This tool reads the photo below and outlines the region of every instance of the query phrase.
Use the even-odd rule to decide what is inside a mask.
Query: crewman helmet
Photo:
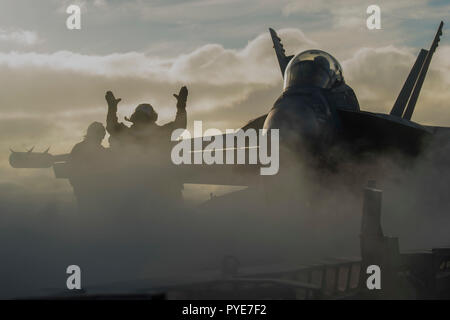
[[[154,109],[150,104],[146,103],[145,104],[141,104],[137,106],[134,112],[129,119],[127,118],[125,119],[133,123],[142,122],[156,122],[158,117],[158,115]]]

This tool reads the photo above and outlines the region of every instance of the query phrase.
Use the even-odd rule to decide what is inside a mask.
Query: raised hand
[[[186,102],[188,94],[188,91],[185,85],[180,90],[178,94],[173,94],[173,95],[177,100],[177,108],[185,108],[186,106]]]
[[[120,98],[116,99],[111,91],[107,91],[105,97],[105,98],[107,102],[109,107],[113,107],[117,108],[118,103],[122,100]]]

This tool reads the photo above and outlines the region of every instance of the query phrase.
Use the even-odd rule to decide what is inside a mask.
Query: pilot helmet
[[[128,121],[133,122],[131,123],[142,122],[155,122],[159,116],[150,104],[141,104],[136,107],[136,108],[134,112],[131,116],[130,118],[124,118]]]
[[[329,89],[337,85],[343,81],[342,69],[338,61],[332,55],[320,50],[307,50],[295,56],[289,63],[286,68],[284,78],[284,90],[295,87],[316,87],[325,89]]]

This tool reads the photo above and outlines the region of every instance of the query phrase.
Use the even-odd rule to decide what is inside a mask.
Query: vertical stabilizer
[[[419,75],[424,62],[428,51],[422,48],[419,54],[414,65],[409,74],[407,79],[404,84],[390,113],[390,114],[395,116],[402,117],[406,107],[412,91]]]
[[[433,55],[437,47],[440,40],[440,36],[442,35],[443,20],[441,22],[432,44],[429,50],[425,60],[418,79],[413,92],[410,99],[404,115],[403,116],[404,119],[410,120],[414,111],[417,100],[424,81],[426,76],[427,71],[431,61]]]
[[[414,111],[415,106],[428,70],[433,54],[437,47],[442,33],[443,22],[441,21],[434,39],[429,50],[421,49],[421,50],[402,88],[390,113],[392,115],[405,118],[404,119],[410,120]]]

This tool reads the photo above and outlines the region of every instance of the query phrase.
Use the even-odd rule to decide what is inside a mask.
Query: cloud
[[[389,112],[411,68],[416,58],[417,53],[405,48],[401,49],[393,46],[378,48],[362,48],[356,51],[353,57],[343,62],[344,74],[348,82],[354,89],[360,101],[361,107],[366,110],[385,113]],[[449,46],[443,45],[438,48],[429,69],[412,120],[429,124],[450,126],[450,110],[448,103],[450,95],[447,89],[450,85],[449,68],[450,63]]]
[[[4,41],[5,42],[10,42],[24,46],[29,46],[37,44],[40,40],[36,32],[32,31],[24,30],[16,29],[18,30],[11,30],[1,29],[0,27],[0,42]]]
[[[195,0],[191,1],[178,1],[174,2],[162,1],[158,1],[151,4],[145,3],[141,1],[128,1],[121,5],[122,9],[132,11],[139,14],[139,16],[148,21],[158,21],[162,22],[171,21],[175,21],[180,24],[188,24],[201,22],[210,22],[214,23],[219,22],[225,19],[234,19],[240,17],[246,17],[250,14],[254,16],[255,12],[265,12],[274,8],[278,8],[279,4],[269,0],[250,0],[246,1],[232,0]]]
[[[426,1],[420,0],[404,0],[392,1],[380,0],[375,3],[363,2],[356,0],[348,0],[340,1],[338,5],[332,4],[328,1],[322,0],[311,1],[303,0],[295,0],[287,2],[283,5],[281,10],[284,16],[299,15],[320,15],[323,17],[328,17],[332,20],[335,27],[343,27],[352,28],[360,26],[365,27],[365,21],[369,15],[366,12],[367,7],[372,4],[378,5],[381,10],[382,27],[384,23],[393,24],[403,22],[408,19],[418,19],[422,20],[429,19],[443,19],[442,13],[450,10],[450,4],[432,4],[431,0]]]
[[[106,90],[112,89],[124,97],[124,104],[128,113],[135,103],[148,99],[157,106],[170,106],[174,104],[172,93],[182,84],[187,84],[191,90],[189,105],[190,111],[212,109],[219,106],[228,105],[244,100],[251,91],[259,88],[276,85],[281,79],[279,71],[269,35],[264,34],[251,41],[241,50],[226,49],[221,45],[209,44],[172,59],[162,59],[135,52],[102,56],[94,55],[86,55],[65,51],[48,54],[30,52],[26,53],[13,52],[0,54],[0,77],[5,85],[0,88],[2,99],[2,112],[20,112],[54,116],[67,112],[75,112],[104,108],[103,94]],[[287,29],[279,32],[289,45],[290,50],[299,51],[315,44],[299,30]]]
[[[107,0],[94,0],[93,5],[97,7],[106,7],[108,4]]]
[[[307,1],[290,1],[284,5],[281,9],[282,13],[286,16],[297,13],[301,12],[306,13],[319,13],[325,10],[327,11],[329,10],[329,6],[323,1],[313,1],[315,2]]]
[[[254,84],[273,84],[280,79],[271,41],[268,34],[263,34],[248,43],[248,44],[243,50],[235,50],[225,49],[219,45],[206,45],[194,51],[187,55],[180,56],[174,63],[171,69],[173,73],[194,82],[206,82],[219,85],[225,85],[231,83]],[[299,51],[308,47],[315,45],[315,43],[306,37],[300,30],[290,29],[280,30],[280,34],[289,46],[290,50]]]
[[[69,152],[74,144],[80,141],[91,121],[105,121],[106,112],[105,91],[110,90],[123,99],[119,107],[119,119],[129,115],[138,103],[148,102],[155,106],[160,116],[159,124],[172,120],[176,111],[173,93],[178,91],[181,85],[187,84],[190,91],[188,100],[189,126],[195,120],[205,120],[205,127],[216,127],[220,129],[240,127],[249,120],[267,112],[281,91],[281,76],[269,35],[265,34],[252,39],[244,48],[238,50],[228,49],[216,44],[209,44],[172,59],[163,59],[137,52],[103,55],[89,55],[65,51],[60,51],[50,54],[31,52],[0,52],[0,100],[0,114],[2,125],[0,147],[0,168],[3,181],[25,182],[29,185],[36,185],[29,176],[24,180],[24,171],[10,168],[7,161],[10,146],[17,151],[23,151],[35,145],[38,152],[51,146],[51,152],[56,154]],[[287,29],[279,32],[288,48],[288,53],[300,51],[315,44],[299,30]],[[55,182],[51,174],[45,175],[27,170],[27,175],[39,177],[39,185],[61,186],[61,181]]]
[[[66,51],[59,51],[51,54],[30,52],[25,53],[19,52],[0,53],[0,65],[16,70],[31,69],[40,70],[74,72],[81,74],[111,77],[131,76],[149,78],[158,78],[160,82],[170,81],[174,82],[183,79],[194,82],[219,84],[240,83],[270,83],[274,81],[275,71],[271,68],[275,61],[271,41],[268,34],[263,34],[251,41],[241,50],[226,49],[220,44],[207,44],[196,49],[187,54],[183,54],[171,59],[163,59],[151,56],[138,52],[119,53],[106,55],[87,55]],[[299,30],[293,29],[284,29],[279,32],[291,50],[296,51],[316,44]]]
[[[88,5],[91,4],[95,7],[101,7],[105,5],[104,1],[94,0],[53,0],[53,1],[57,6],[57,12],[64,14],[68,14],[66,12],[67,8],[71,5],[76,5],[80,7],[82,13],[86,13],[88,10]]]

